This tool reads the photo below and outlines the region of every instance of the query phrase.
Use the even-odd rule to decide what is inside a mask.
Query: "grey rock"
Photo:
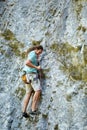
[[[40,0],[10,0],[4,1],[6,0],[1,0],[0,3],[0,129],[3,130],[54,130],[86,130],[87,128],[87,82],[87,47],[87,1],[75,0],[72,1],[68,0],[54,0],[52,1],[48,0],[44,1]],[[31,121],[27,119],[22,118],[21,108],[22,104],[22,100],[24,96],[25,92],[25,88],[24,84],[21,80],[21,74],[24,63],[26,59],[24,51],[29,48],[33,44],[41,44],[44,48],[44,52],[41,57],[40,61],[45,75],[42,81],[42,98],[39,107],[41,114],[38,116],[36,122],[35,120]],[[29,105],[28,112],[30,108],[30,103]]]

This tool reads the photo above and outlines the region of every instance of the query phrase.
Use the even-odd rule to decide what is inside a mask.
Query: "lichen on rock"
[[[45,0],[47,1],[39,0],[25,0],[27,1],[21,0],[1,0],[0,3],[0,91],[0,129],[3,130],[49,130],[86,130],[87,128],[87,93],[87,41],[87,0]],[[22,112],[21,107],[23,98],[25,94],[25,86],[21,80],[21,74],[27,57],[26,55],[27,51],[25,51],[33,45],[41,45],[45,48],[40,58],[40,63],[43,73],[41,80],[42,91],[41,100],[39,104],[39,108],[40,114],[35,118],[38,120],[31,120],[22,118]],[[30,109],[30,103],[27,110],[28,114]]]

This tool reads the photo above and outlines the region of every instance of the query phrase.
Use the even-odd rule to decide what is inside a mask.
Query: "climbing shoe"
[[[23,117],[28,118],[30,116],[25,112],[23,112],[22,115]]]
[[[38,114],[36,110],[35,111],[31,111],[30,114],[31,115],[37,115]]]

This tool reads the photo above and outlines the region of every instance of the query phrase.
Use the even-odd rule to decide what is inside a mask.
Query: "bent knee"
[[[42,91],[40,90],[38,90],[34,92],[39,93],[41,94]]]

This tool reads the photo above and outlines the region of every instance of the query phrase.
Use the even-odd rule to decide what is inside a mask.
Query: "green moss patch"
[[[76,10],[77,15],[79,15],[81,12],[83,7],[82,4],[78,4],[80,5],[77,5]]]
[[[87,86],[84,90],[84,94],[87,95]]]
[[[22,56],[21,48],[23,48],[23,45],[18,41],[14,40],[14,41],[9,42],[8,46],[9,44],[9,46],[12,50],[16,56]]]
[[[26,53],[22,52],[22,50],[24,47],[24,43],[21,43],[21,42],[17,40],[15,36],[11,30],[8,29],[6,30],[2,33],[1,32],[0,36],[4,37],[5,41],[6,40],[8,41],[6,43],[2,43],[4,44],[9,47],[10,47],[13,53],[17,56],[22,57],[20,58],[25,58],[25,54]],[[2,52],[3,54],[3,49]]]
[[[11,40],[15,38],[14,34],[8,29],[4,31],[1,35],[7,40]]]
[[[0,46],[0,53],[3,54],[5,53],[5,49],[4,50],[2,45]],[[1,43],[2,44],[2,43]]]
[[[81,25],[80,26],[79,25],[77,29],[78,31],[83,30],[81,31],[86,32],[87,28]]]
[[[66,95],[66,99],[69,103],[71,100],[72,96],[70,95]]]
[[[59,127],[57,123],[54,127],[54,130],[59,130]]]
[[[87,61],[87,46],[85,45],[84,47],[83,54],[81,54],[81,50],[82,46],[73,47],[72,45],[67,42],[68,43],[64,43],[60,44],[54,42],[51,46],[50,48],[58,55],[58,62],[61,62],[60,69],[64,72],[68,74],[70,79],[76,81],[76,80],[80,80],[87,81],[87,71],[86,67]]]
[[[83,81],[86,81],[87,83],[87,68],[86,66],[83,70],[82,68],[82,77]]]
[[[40,45],[40,44],[42,40],[38,41],[34,40],[32,40],[32,43],[34,46],[39,45]]]
[[[87,45],[84,45],[84,49],[83,53],[84,59],[84,64],[87,64]]]
[[[80,50],[80,46],[77,46],[76,48],[72,46],[67,42],[62,44],[59,44],[54,42],[50,47],[52,50],[57,51],[60,55],[64,54],[69,53],[72,51],[76,52],[76,51]]]
[[[25,93],[25,89],[23,88],[18,87],[15,92],[16,95],[20,100],[24,97]]]

